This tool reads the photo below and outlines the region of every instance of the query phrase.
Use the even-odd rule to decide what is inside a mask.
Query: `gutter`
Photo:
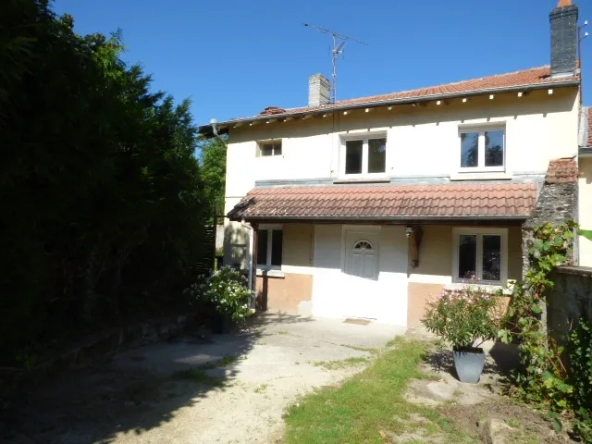
[[[482,89],[468,92],[460,92],[436,94],[425,96],[416,96],[399,99],[382,100],[353,104],[348,104],[333,106],[329,105],[309,111],[305,110],[297,113],[292,113],[276,114],[237,119],[217,123],[219,133],[224,134],[228,132],[228,128],[221,128],[232,124],[279,119],[289,117],[299,117],[307,115],[315,115],[330,112],[361,109],[366,108],[373,108],[391,105],[410,104],[431,101],[439,99],[447,99],[471,97],[482,95],[506,92],[525,92],[543,89],[549,89],[574,86],[579,86],[581,82],[578,78],[569,80],[542,84]],[[199,126],[198,133],[210,138],[214,134],[212,125]]]
[[[235,217],[228,217],[232,221],[239,221],[246,220],[258,222],[267,222],[306,221],[312,221],[319,222],[323,221],[332,222],[393,222],[426,221],[430,222],[434,221],[473,221],[477,220],[484,221],[523,221],[528,219],[531,215],[509,216],[477,216],[454,216],[450,217],[434,216],[378,216],[356,217],[322,216],[309,216],[305,217],[299,216],[265,216],[241,217],[240,219]]]

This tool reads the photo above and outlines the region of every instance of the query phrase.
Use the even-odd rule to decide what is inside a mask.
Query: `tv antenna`
[[[336,99],[337,64],[338,57],[343,54],[345,46],[348,41],[352,41],[363,45],[367,45],[367,43],[345,35],[323,28],[310,24],[304,22],[304,26],[313,28],[324,34],[332,35],[333,45],[331,50],[332,58],[332,78],[330,98],[330,103],[335,103]]]

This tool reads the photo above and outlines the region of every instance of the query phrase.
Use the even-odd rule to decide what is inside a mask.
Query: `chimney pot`
[[[309,96],[308,107],[318,107],[330,103],[330,83],[328,79],[321,74],[314,74],[309,79]]]
[[[575,75],[577,66],[577,33],[578,7],[572,4],[572,0],[559,0],[558,7],[553,10],[550,14],[551,42],[551,76],[554,78],[571,76]]]

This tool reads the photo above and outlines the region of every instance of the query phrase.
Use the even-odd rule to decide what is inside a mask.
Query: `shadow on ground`
[[[134,436],[171,420],[178,410],[197,405],[213,391],[222,390],[232,384],[238,373],[237,364],[248,354],[262,334],[263,327],[272,320],[264,314],[242,331],[229,334],[213,335],[206,331],[193,331],[182,337],[165,342],[125,351],[100,365],[76,371],[69,371],[23,394],[20,403],[0,417],[0,442],[9,442],[17,444],[46,443],[75,444],[108,443],[125,434],[132,443]],[[308,323],[309,319],[296,316],[282,315],[281,323]]]
[[[507,378],[513,369],[517,367],[519,363],[518,356],[518,350],[516,344],[504,344],[500,342],[496,342],[486,347],[486,360],[483,372],[483,376],[494,375],[500,377]],[[428,352],[425,358],[426,363],[437,372],[446,372],[458,379],[454,363],[453,354],[450,348],[446,347],[438,347]]]

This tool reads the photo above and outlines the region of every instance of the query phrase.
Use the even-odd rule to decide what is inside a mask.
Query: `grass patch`
[[[345,344],[341,344],[341,346],[347,348],[363,352],[374,354],[372,355],[377,354],[379,350],[375,348],[371,348],[358,346]]]
[[[362,364],[366,364],[369,360],[365,357],[351,357],[344,360],[328,361],[321,361],[313,363],[316,366],[323,367],[328,370],[336,370],[348,368],[358,366]]]
[[[392,437],[415,431],[419,426],[426,434],[445,434],[453,442],[459,443],[470,439],[467,435],[457,430],[453,422],[441,416],[433,409],[412,404],[406,401],[403,396],[410,379],[424,377],[418,366],[429,347],[428,343],[406,341],[403,337],[393,341],[390,349],[385,350],[379,357],[371,361],[370,367],[349,379],[338,389],[322,389],[305,397],[296,405],[289,408],[285,415],[286,425],[285,439],[288,444],[309,443],[385,443],[383,435]],[[424,417],[426,422],[417,424],[413,418]]]
[[[225,356],[218,362],[217,367],[225,367],[230,365],[236,362],[239,358],[239,356]]]
[[[214,377],[207,374],[204,369],[200,368],[191,369],[180,371],[174,374],[174,378],[191,381],[195,383],[205,385],[211,387],[218,387],[223,385],[223,381],[219,378]]]

